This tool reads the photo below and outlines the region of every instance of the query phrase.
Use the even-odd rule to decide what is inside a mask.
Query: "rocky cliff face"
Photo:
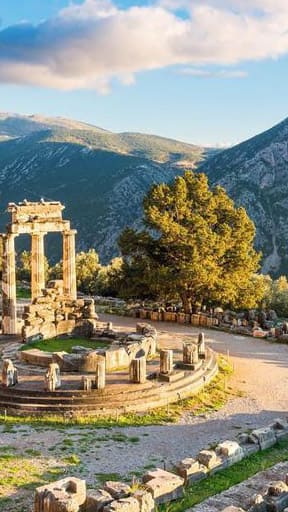
[[[4,214],[8,201],[37,200],[42,197],[50,200],[59,200],[67,207],[63,217],[71,219],[72,225],[78,230],[77,241],[78,250],[93,247],[98,251],[102,261],[106,262],[117,253],[117,238],[126,225],[139,227],[141,222],[143,197],[151,184],[172,180],[176,174],[183,172],[184,167],[194,167],[207,154],[203,148],[159,137],[132,133],[116,134],[82,123],[60,119],[47,119],[36,116],[26,117],[0,114],[0,134],[4,139],[0,144],[0,230],[3,231],[9,218]],[[61,256],[61,239],[49,235],[49,254],[53,261],[57,261]],[[17,248],[29,248],[29,241],[20,236],[17,242]]]
[[[208,174],[211,185],[218,184],[224,187],[237,204],[245,207],[257,227],[256,247],[263,252],[262,268],[264,272],[276,275],[287,273],[288,269],[288,118],[275,127],[255,137],[232,148],[221,152],[200,166],[200,170]]]

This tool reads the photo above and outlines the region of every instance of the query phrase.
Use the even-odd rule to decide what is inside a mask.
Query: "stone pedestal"
[[[106,373],[105,375],[106,364],[105,357],[98,356],[98,360],[96,369],[95,384],[96,389],[104,389],[105,387]]]
[[[10,359],[6,359],[3,361],[2,376],[2,385],[6,387],[11,387],[17,384],[18,382],[18,374],[17,370]]]
[[[17,334],[17,315],[16,292],[15,246],[15,234],[8,234],[6,235],[2,235],[1,239],[3,246],[3,259],[2,282],[2,297],[3,301],[2,306],[2,330],[3,334]]]
[[[76,278],[75,250],[75,238],[76,230],[71,230],[63,233],[63,288],[64,294],[68,296],[72,299],[77,299]]]
[[[130,381],[133,383],[145,383],[146,381],[146,358],[144,357],[139,357],[141,358],[136,358],[131,361],[129,369],[130,377]]]
[[[85,391],[90,392],[92,388],[92,382],[91,378],[86,376],[82,376],[82,389]]]
[[[199,358],[201,359],[205,359],[205,335],[202,331],[198,336],[198,350]]]
[[[170,374],[173,370],[173,350],[168,350],[164,349],[160,351],[160,373],[163,374]]]
[[[45,389],[50,392],[54,392],[55,390],[60,388],[61,386],[60,369],[58,364],[56,363],[50,363],[47,371],[45,375]]]
[[[183,363],[188,365],[197,364],[199,359],[198,354],[198,347],[193,343],[184,343],[183,346]]]
[[[44,245],[44,237],[45,233],[33,233],[31,237],[31,294],[32,300],[42,295],[43,293],[42,291],[45,287],[45,268]]]

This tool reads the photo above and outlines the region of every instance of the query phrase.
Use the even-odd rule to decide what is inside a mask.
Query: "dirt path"
[[[238,432],[265,425],[273,418],[286,415],[288,408],[287,388],[288,384],[288,346],[270,343],[262,340],[209,330],[202,329],[206,336],[206,341],[216,352],[229,353],[235,372],[229,383],[244,392],[245,396],[231,400],[222,409],[207,416],[195,417],[186,412],[179,423],[165,426],[114,428],[109,430],[88,428],[80,430],[74,427],[67,427],[66,431],[46,428],[39,431],[27,426],[14,427],[12,431],[4,431],[0,424],[0,445],[13,446],[18,453],[33,448],[45,458],[53,455],[58,462],[63,456],[63,442],[68,438],[74,441],[69,447],[69,452],[77,453],[81,460],[81,465],[74,468],[74,474],[80,474],[88,480],[88,484],[94,484],[98,474],[118,473],[123,476],[133,473],[143,472],[148,467],[152,465],[168,467],[185,456],[193,456],[201,449],[222,440],[235,437]],[[184,336],[197,335],[200,329],[168,323],[153,323],[158,331],[161,346],[181,348]],[[101,320],[112,321],[115,328],[125,329],[135,327],[135,319],[105,315],[101,315]]]
[[[232,415],[242,413],[255,414],[272,412],[273,414],[287,412],[288,408],[288,397],[286,389],[288,382],[288,345],[275,344],[259,339],[210,330],[203,329],[207,342],[215,351],[225,354],[229,353],[235,371],[231,383],[246,394],[247,398],[236,399],[225,408],[227,413]],[[160,346],[173,346],[178,345],[181,349],[182,341],[182,336],[197,335],[200,329],[166,322],[151,322],[159,332]],[[123,328],[135,326],[135,319],[119,317],[110,315],[102,315],[101,319],[112,321],[115,327]],[[251,402],[252,400],[255,411],[251,410]],[[217,414],[221,416],[223,410]]]

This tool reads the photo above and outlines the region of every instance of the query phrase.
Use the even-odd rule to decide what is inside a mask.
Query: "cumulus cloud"
[[[143,6],[133,6],[126,9],[117,8],[110,0],[87,0],[80,4],[71,4],[55,17],[36,24],[23,23],[0,29],[0,82],[35,85],[68,90],[85,88],[96,89],[103,93],[108,92],[111,83],[115,78],[125,85],[130,85],[138,72],[173,66],[196,66],[206,66],[205,72],[209,74],[209,65],[228,66],[248,61],[280,57],[288,52],[288,0],[160,0],[156,3]],[[230,78],[232,72],[224,71],[222,77]]]

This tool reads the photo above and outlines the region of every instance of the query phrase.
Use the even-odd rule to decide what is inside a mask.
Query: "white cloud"
[[[0,30],[0,82],[26,84],[57,88],[66,90],[86,88],[96,89],[103,93],[108,92],[112,80],[116,78],[125,85],[133,84],[135,73],[177,65],[191,66],[189,74],[197,74],[197,66],[206,66],[202,72],[203,77],[215,75],[208,66],[226,66],[221,77],[243,77],[245,72],[229,71],[226,67],[248,61],[279,57],[288,53],[288,0],[161,0],[157,4],[119,9],[108,0],[87,0],[81,4],[71,4],[60,12],[58,16],[35,25],[23,23]],[[181,16],[178,9],[185,9],[187,16]]]
[[[178,72],[181,74],[188,75],[201,78],[222,78],[224,79],[243,78],[247,77],[247,72],[240,70],[231,70],[225,69],[217,70],[213,70],[194,68],[183,68]]]

